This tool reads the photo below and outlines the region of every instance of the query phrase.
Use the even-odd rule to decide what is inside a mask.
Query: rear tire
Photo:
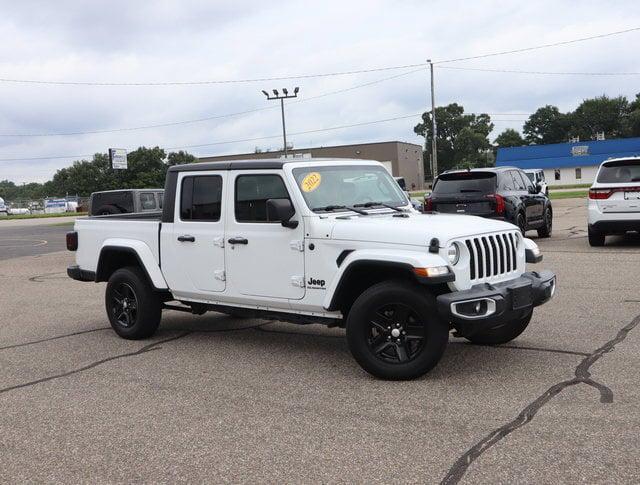
[[[162,310],[162,301],[159,295],[151,286],[145,274],[137,267],[127,267],[116,270],[109,279],[105,294],[105,303],[108,316],[112,327],[119,336],[126,339],[135,340],[151,337],[156,331],[160,323]]]
[[[434,367],[440,360],[447,346],[449,331],[447,323],[441,320],[437,312],[434,298],[414,284],[402,281],[385,281],[368,288],[355,301],[348,314],[346,326],[348,347],[355,359],[363,369],[378,378],[392,380],[407,380],[422,376]]]
[[[489,345],[497,345],[506,343],[512,341],[524,332],[531,320],[533,312],[533,310],[523,317],[513,322],[510,322],[503,325],[465,338],[470,341],[476,344]]]
[[[537,229],[538,236],[541,238],[547,238],[551,236],[552,232],[553,217],[552,212],[548,207],[544,213],[543,222],[543,226]]]
[[[590,246],[595,247],[599,247],[604,246],[605,242],[606,235],[601,233],[597,232],[590,228],[588,228],[588,239]]]

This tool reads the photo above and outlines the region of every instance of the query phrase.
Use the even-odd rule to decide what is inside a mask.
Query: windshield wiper
[[[404,210],[392,205],[386,203],[380,202],[365,202],[367,203],[355,204],[354,207],[363,207],[368,208],[376,206],[381,206],[400,212],[404,212]]]
[[[363,215],[369,215],[369,213],[365,211],[351,206],[339,205],[328,205],[323,207],[318,207],[311,209],[314,211],[323,211],[330,212],[341,209],[346,209],[357,213]]]

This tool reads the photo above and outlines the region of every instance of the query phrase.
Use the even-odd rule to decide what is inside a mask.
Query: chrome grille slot
[[[517,236],[515,233],[504,233],[492,235],[475,237],[464,240],[464,244],[469,252],[469,274],[471,280],[490,279],[488,278],[498,277],[517,270],[517,252],[516,248]]]

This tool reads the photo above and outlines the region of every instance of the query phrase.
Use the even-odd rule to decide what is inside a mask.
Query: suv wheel
[[[355,359],[364,370],[379,378],[393,380],[405,380],[419,377],[431,370],[439,361],[443,354],[448,342],[449,329],[447,324],[438,317],[434,298],[410,283],[402,281],[386,281],[370,287],[357,298],[348,315],[346,327],[348,346]]]
[[[106,310],[112,327],[120,337],[133,340],[147,338],[153,335],[157,329],[161,320],[162,304],[161,299],[148,282],[146,277],[138,267],[127,267],[115,271],[109,279],[106,290],[105,297]]]
[[[537,229],[538,236],[542,238],[547,238],[551,236],[552,230],[552,222],[553,218],[551,209],[547,208],[544,213],[543,221],[543,226]]]
[[[604,246],[605,242],[605,239],[606,235],[595,231],[589,227],[588,230],[588,239],[590,246],[595,247],[599,247]]]
[[[524,332],[531,320],[533,312],[531,310],[527,315],[515,321],[507,323],[501,326],[484,331],[465,338],[476,344],[491,345],[497,345],[506,343],[512,341]]]

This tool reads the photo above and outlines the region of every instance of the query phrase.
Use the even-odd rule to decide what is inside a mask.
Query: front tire
[[[516,224],[520,230],[521,233],[524,237],[526,234],[527,226],[525,217],[522,213],[518,213],[517,217],[516,218]]]
[[[348,315],[346,327],[348,347],[355,359],[363,369],[376,377],[391,380],[407,380],[422,376],[434,367],[440,360],[447,345],[449,332],[448,325],[438,317],[434,298],[414,284],[402,281],[385,281],[368,288],[355,301]]]
[[[544,211],[543,222],[543,226],[537,229],[538,236],[541,238],[546,238],[551,237],[553,220],[552,211],[548,208]]]
[[[597,232],[589,227],[588,230],[588,239],[590,246],[595,247],[600,247],[605,245],[605,239],[606,235],[601,233]]]
[[[151,286],[143,272],[138,267],[127,267],[116,270],[109,279],[105,294],[105,303],[108,316],[112,327],[119,336],[126,339],[135,340],[151,337],[158,328],[161,319],[162,307],[162,301],[160,297]]]
[[[513,340],[523,333],[529,324],[532,317],[533,310],[526,315],[515,321],[507,323],[501,326],[484,331],[465,338],[476,344],[487,345],[497,345],[506,343]]]

